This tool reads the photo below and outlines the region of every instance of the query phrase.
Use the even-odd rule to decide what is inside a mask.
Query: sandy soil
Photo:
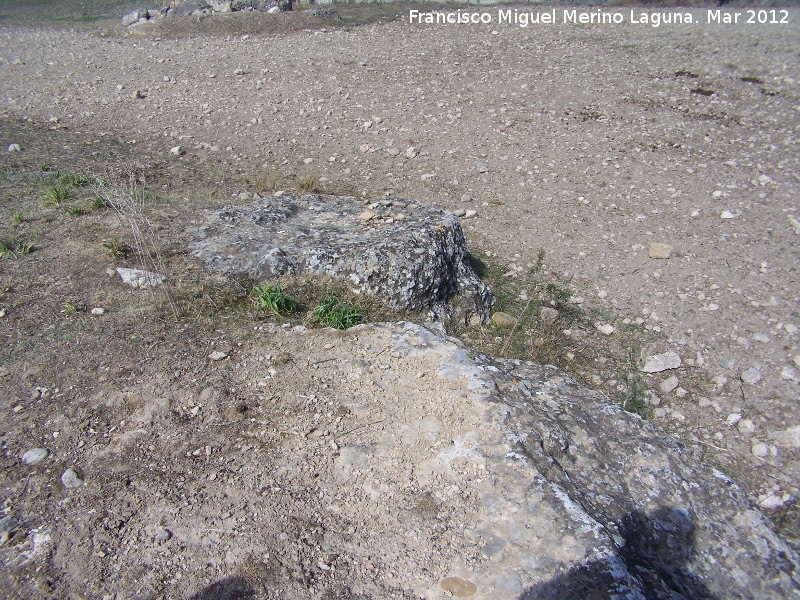
[[[299,15],[279,15],[286,27],[270,26],[267,34],[239,21],[142,25],[126,31],[116,24],[70,27],[3,26],[0,30],[0,79],[4,178],[3,221],[9,224],[23,201],[29,217],[18,230],[40,236],[35,270],[67,260],[79,271],[69,283],[56,271],[25,287],[25,265],[13,260],[2,265],[9,317],[19,305],[28,316],[3,323],[12,350],[4,365],[12,411],[18,399],[67,398],[67,385],[96,387],[100,371],[117,362],[125,374],[137,373],[137,339],[163,358],[159,337],[175,348],[188,341],[154,317],[146,301],[134,305],[126,292],[110,289],[107,257],[97,256],[98,241],[116,226],[113,216],[92,216],[82,237],[57,241],[54,233],[75,230],[68,217],[40,207],[29,175],[46,159],[55,168],[144,172],[153,186],[173,198],[156,219],[158,230],[175,237],[196,210],[277,179],[277,185],[313,174],[327,191],[375,198],[385,196],[416,198],[444,208],[478,210],[477,217],[463,222],[468,243],[520,279],[544,247],[547,269],[570,281],[579,302],[619,330],[635,327],[684,359],[680,371],[650,375],[652,418],[746,482],[754,502],[787,506],[799,495],[800,391],[799,219],[800,49],[797,44],[800,11],[789,9],[788,24],[707,24],[705,10],[692,9],[695,25],[631,25],[627,7],[623,25],[411,25],[407,20],[349,28]],[[63,302],[81,309],[114,301],[129,307],[113,328],[82,317],[83,336],[95,336],[84,366],[58,353],[82,338],[52,341],[63,330]],[[6,458],[13,462],[42,435],[8,436]],[[117,359],[103,358],[102,336],[132,337]],[[595,388],[613,388],[618,380],[597,356]],[[649,257],[653,242],[673,246],[669,260]],[[12,142],[22,145],[19,153],[4,152]],[[678,387],[660,383],[675,374]],[[236,343],[230,332],[213,335]],[[25,419],[42,424],[41,412]]]

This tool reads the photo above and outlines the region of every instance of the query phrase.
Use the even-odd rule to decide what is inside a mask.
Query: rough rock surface
[[[51,462],[38,466],[17,465],[0,475],[12,494],[24,486],[64,488],[57,483],[62,466],[79,463],[82,485],[14,504],[15,534],[0,550],[6,586],[17,597],[68,597],[75,592],[92,596],[188,598],[235,597],[268,598],[420,598],[531,599],[552,598],[786,599],[799,597],[798,557],[771,529],[733,481],[706,465],[658,427],[623,412],[553,368],[474,355],[457,342],[416,324],[363,325],[344,332],[265,325],[233,347],[225,363],[191,362],[188,356],[169,366],[201,374],[207,387],[198,395],[190,379],[157,378],[164,364],[154,364],[145,377],[115,382],[97,394],[110,425],[94,421],[88,445],[76,448],[76,434],[63,420]]]
[[[262,199],[252,204],[228,207],[209,213],[205,224],[192,232],[196,239],[191,245],[193,253],[213,271],[262,277],[309,272],[345,279],[358,291],[383,297],[392,308],[411,312],[430,311],[432,317],[438,319],[454,318],[467,320],[475,315],[483,321],[488,320],[494,300],[490,291],[477,277],[468,262],[468,254],[461,226],[453,214],[414,201],[394,199],[371,203],[368,210],[354,199],[308,195],[300,197],[281,195]]]

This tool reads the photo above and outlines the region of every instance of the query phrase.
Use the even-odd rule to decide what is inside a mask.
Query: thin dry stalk
[[[98,196],[104,199],[114,209],[121,221],[130,228],[133,238],[135,248],[140,261],[140,268],[145,271],[159,273],[167,280],[167,272],[156,236],[151,224],[144,213],[146,190],[144,181],[137,180],[131,173],[126,184],[100,186],[96,191]],[[178,307],[166,283],[158,288],[163,294],[175,319],[179,318]],[[154,291],[152,286],[148,286],[148,290],[154,299]]]

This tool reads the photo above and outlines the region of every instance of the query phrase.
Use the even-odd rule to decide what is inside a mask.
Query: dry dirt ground
[[[250,410],[274,419],[303,407],[268,407],[237,391],[246,383],[206,358],[211,351],[242,347],[263,365],[289,361],[277,340],[274,350],[250,339],[265,319],[247,301],[248,283],[208,277],[185,252],[184,227],[200,218],[200,208],[232,202],[232,195],[288,188],[314,177],[322,190],[373,199],[387,196],[419,199],[449,210],[477,210],[463,225],[471,249],[494,271],[504,293],[500,307],[520,317],[543,274],[559,284],[548,288],[563,316],[573,307],[591,316],[577,324],[566,319],[547,329],[532,318],[520,332],[527,340],[515,352],[559,364],[612,397],[635,388],[641,411],[744,483],[755,503],[779,508],[774,518],[792,534],[794,500],[800,497],[800,305],[799,301],[800,179],[800,11],[788,9],[788,24],[706,25],[706,10],[692,9],[697,24],[683,25],[411,25],[399,4],[397,21],[351,26],[298,13],[255,18],[241,15],[140,25],[126,31],[117,22],[71,26],[3,25],[0,29],[0,195],[0,229],[11,250],[0,265],[3,484],[6,511],[24,515],[28,532],[54,521],[72,523],[75,538],[99,563],[88,568],[86,597],[101,597],[114,564],[104,560],[133,514],[138,538],[151,540],[167,515],[145,515],[125,503],[156,490],[186,503],[216,506],[230,473],[197,484],[194,464],[256,451],[246,439]],[[125,182],[129,174],[146,182],[147,211],[173,279],[177,321],[161,296],[127,290],[106,270],[136,264],[136,254],[110,253],[130,232],[111,209],[94,206],[91,184],[57,206],[42,201],[57,171]],[[94,498],[73,499],[58,480],[66,467],[87,468],[98,454],[159,448],[147,478],[95,472]],[[224,572],[220,558],[178,592],[175,579],[141,579],[147,594],[187,597]],[[684,360],[679,370],[647,376],[638,373],[641,353],[674,349]],[[61,593],[46,569],[34,578],[36,551],[21,561],[8,581],[34,580],[39,587],[21,594]],[[486,328],[458,332],[478,350],[505,351],[509,333]],[[312,346],[296,373],[299,395],[326,383],[311,367],[320,349]],[[214,418],[239,428],[231,437],[212,419],[194,435],[197,405],[215,406]],[[49,447],[55,460],[33,468],[19,463],[23,452],[37,446]],[[285,514],[275,513],[275,532],[297,526],[304,517],[301,501]],[[226,519],[240,520],[235,502],[206,535],[222,535]],[[166,561],[158,573],[169,572],[170,548],[155,545],[148,559]],[[653,242],[673,246],[669,260],[649,257]],[[315,594],[298,566],[297,587]],[[165,423],[145,413],[154,407],[171,416]],[[252,570],[269,564],[250,556]],[[594,326],[613,325],[608,337]]]

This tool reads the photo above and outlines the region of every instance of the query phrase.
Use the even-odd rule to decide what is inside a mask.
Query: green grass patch
[[[261,284],[253,287],[251,294],[259,308],[277,317],[282,317],[294,313],[298,306],[297,301],[280,286],[276,286]]]
[[[74,187],[70,184],[57,181],[45,189],[44,196],[44,200],[46,204],[60,205],[77,197]]]
[[[327,296],[321,300],[319,304],[314,310],[312,314],[311,322],[338,329],[346,329],[366,322],[367,316],[367,312],[364,308],[356,306],[341,303],[335,296]]]

